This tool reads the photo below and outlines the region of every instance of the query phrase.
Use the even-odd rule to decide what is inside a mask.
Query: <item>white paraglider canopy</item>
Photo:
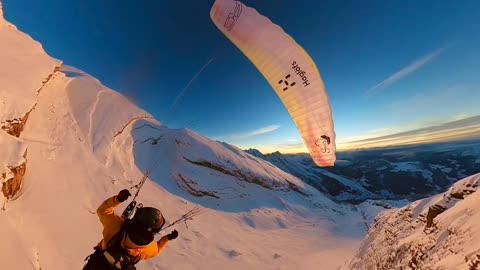
[[[333,127],[332,112],[321,76],[314,62],[304,49],[289,35],[278,26],[252,8],[246,6],[239,1],[233,0],[216,0],[210,12],[211,18],[215,24],[231,42],[235,44],[257,68],[273,88],[282,101],[296,125],[311,156],[318,166],[333,166],[336,159],[335,152],[335,133]]]

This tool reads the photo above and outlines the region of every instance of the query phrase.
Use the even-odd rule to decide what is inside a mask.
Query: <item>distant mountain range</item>
[[[255,149],[249,149],[245,151],[270,162],[277,167],[299,178],[338,201],[358,203],[368,199],[390,199],[394,200],[403,199],[414,200],[444,191],[456,181],[480,171],[480,140],[429,144],[343,152],[337,152],[337,161],[334,167],[321,168],[316,166],[308,154],[282,154],[278,152],[265,155]]]

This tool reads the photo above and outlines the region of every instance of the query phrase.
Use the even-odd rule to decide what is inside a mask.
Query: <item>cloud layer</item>
[[[437,142],[453,140],[476,138],[480,138],[480,115],[467,118],[427,127],[378,137],[359,140],[346,142],[342,144],[339,148],[346,149],[353,149],[379,147],[398,145],[402,145],[433,142]]]

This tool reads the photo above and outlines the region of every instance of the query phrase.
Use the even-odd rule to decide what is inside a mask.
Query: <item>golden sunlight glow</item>
[[[270,145],[269,145],[265,146],[261,146],[257,148],[258,150],[264,154],[272,153],[277,151],[286,154],[304,153],[308,153],[308,150],[305,145],[293,146]]]
[[[441,142],[474,138],[480,137],[480,125],[476,124],[453,128],[449,128],[440,130],[426,130],[424,129],[381,136],[369,137],[373,132],[366,135],[361,135],[354,138],[357,140],[351,140],[337,143],[337,150],[344,151],[359,149],[364,149],[395,146]],[[296,143],[290,142],[285,144],[277,144],[257,146],[253,147],[265,154],[272,153],[278,151],[285,154],[304,153],[308,153],[308,150],[303,143]]]
[[[337,145],[337,149],[342,150],[362,149],[392,146],[406,145],[426,143],[441,142],[472,138],[480,135],[480,126],[475,126],[473,127],[465,127],[454,129],[431,132],[426,132],[426,133],[395,136],[388,138],[373,138],[365,140],[340,143]]]

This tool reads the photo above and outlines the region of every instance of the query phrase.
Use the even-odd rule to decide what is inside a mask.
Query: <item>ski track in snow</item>
[[[100,97],[104,90],[99,84],[98,86],[98,92],[96,96],[96,98],[90,111],[89,118],[89,123],[88,138],[90,143],[94,146],[93,143],[93,136],[92,132],[94,123],[94,117],[95,113],[97,110],[98,105],[100,101]]]
[[[42,268],[40,262],[40,256],[39,252],[37,248],[35,248],[33,249],[34,253],[33,255],[34,257],[34,261],[32,262],[32,266],[33,266],[35,270],[42,270]]]
[[[22,137],[21,137],[17,139],[22,142],[34,144],[38,144],[48,146],[57,147],[61,147],[61,144],[59,143],[51,142],[44,140],[32,138]]]

